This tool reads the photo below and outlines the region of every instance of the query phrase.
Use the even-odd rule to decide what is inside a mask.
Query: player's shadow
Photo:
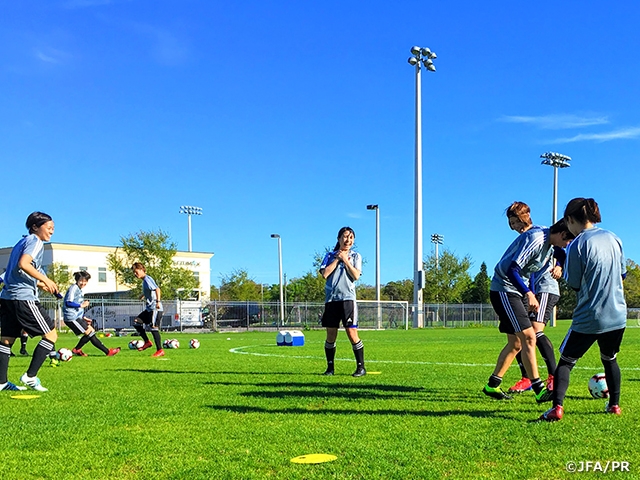
[[[125,369],[122,368],[118,369],[114,369],[114,371],[125,372],[135,372],[147,374],[181,374],[204,375],[211,375],[213,372],[189,371],[162,370],[160,369]]]
[[[250,406],[224,405],[208,405],[205,407],[217,411],[247,414],[253,413],[270,414],[315,415],[319,414],[324,415],[330,414],[339,415],[347,415],[352,416],[356,413],[360,415],[407,416],[437,417],[464,416],[475,418],[501,418],[515,421],[516,417],[500,411],[492,410],[445,410],[439,411],[417,410],[412,411],[408,410],[395,410],[387,409],[365,410],[359,410],[356,412],[348,408],[342,409],[329,409],[325,408],[309,409],[297,407],[269,409],[264,407]]]

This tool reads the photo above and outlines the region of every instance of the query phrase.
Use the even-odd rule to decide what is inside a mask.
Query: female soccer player
[[[573,237],[562,220],[547,229],[532,228],[517,237],[497,264],[491,284],[490,296],[491,302],[500,320],[499,331],[507,335],[507,344],[500,353],[495,369],[483,391],[486,395],[500,400],[512,398],[499,388],[504,375],[518,352],[523,351],[523,361],[527,374],[527,378],[531,379],[536,401],[540,403],[550,400],[552,393],[547,389],[539,378],[535,353],[536,335],[526,310],[537,313],[539,305],[535,295],[529,288],[524,279],[534,272],[545,266],[553,254],[553,246],[565,247]]]
[[[570,287],[577,291],[577,305],[574,311],[572,324],[560,348],[561,357],[556,370],[553,406],[539,418],[545,421],[557,421],[562,419],[564,413],[563,402],[568,388],[571,369],[597,340],[610,396],[604,412],[618,415],[622,414],[619,405],[620,396],[621,375],[616,356],[619,351],[626,325],[626,307],[623,288],[623,280],[626,275],[625,260],[621,241],[615,234],[594,225],[602,221],[598,205],[593,198],[574,198],[566,206],[564,216],[567,226],[576,237],[568,248],[565,277]]]
[[[92,275],[85,271],[74,272],[75,284],[69,287],[64,298],[63,305],[63,315],[65,324],[77,335],[82,335],[77,345],[72,351],[74,355],[84,357],[89,356],[82,351],[82,347],[89,342],[108,356],[113,356],[120,352],[120,347],[109,349],[96,337],[95,332],[90,319],[84,317],[84,310],[89,306],[89,301],[85,301],[82,290],[87,284]]]
[[[325,293],[325,308],[322,318],[322,324],[326,329],[325,353],[327,361],[327,369],[323,375],[334,375],[334,362],[338,330],[342,322],[353,349],[357,366],[352,376],[359,377],[366,374],[364,363],[364,348],[357,331],[357,311],[355,283],[361,275],[362,259],[360,254],[351,250],[355,239],[355,232],[349,227],[342,227],[338,233],[338,240],[333,251],[326,254],[320,267],[320,272],[326,280]]]
[[[44,246],[43,242],[49,241],[54,232],[54,222],[50,216],[41,212],[34,212],[27,217],[26,225],[29,235],[23,237],[12,249],[4,279],[5,285],[0,294],[0,326],[2,333],[0,340],[0,390],[22,390],[26,388],[12,384],[7,378],[11,347],[23,329],[30,335],[42,337],[35,349],[27,371],[20,379],[22,383],[35,390],[43,392],[49,390],[42,386],[37,374],[44,361],[55,348],[57,334],[54,323],[38,300],[38,287],[54,295],[58,294],[58,286],[45,275],[42,269]]]
[[[137,350],[141,351],[154,346],[149,340],[145,329],[145,325],[149,325],[156,347],[156,352],[151,356],[156,357],[160,357],[166,355],[162,347],[160,332],[163,309],[161,301],[161,290],[152,277],[146,274],[146,267],[141,263],[137,262],[132,265],[133,272],[137,279],[142,279],[142,283],[143,295],[146,301],[146,309],[138,315],[134,322],[136,329],[145,343]]]
[[[549,263],[538,272],[532,272],[529,287],[534,292],[539,305],[538,313],[530,312],[529,316],[536,335],[536,346],[544,359],[548,372],[548,376],[545,384],[549,390],[553,390],[553,381],[556,365],[556,361],[552,343],[544,333],[544,329],[551,317],[554,308],[560,297],[560,291],[557,281],[562,275],[562,268],[566,255],[562,248],[554,247],[554,256]],[[533,227],[530,215],[530,207],[525,203],[515,201],[508,207],[506,213],[510,228],[520,234],[527,231]],[[509,393],[521,393],[531,389],[531,381],[527,376],[522,359],[522,353],[518,352],[516,359],[520,368],[522,377],[518,382],[509,389]]]

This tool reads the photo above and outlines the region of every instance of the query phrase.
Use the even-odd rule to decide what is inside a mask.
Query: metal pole
[[[413,328],[424,328],[423,305],[423,281],[424,277],[423,268],[422,225],[422,151],[421,90],[421,73],[420,62],[416,66],[415,123],[415,198],[414,239],[414,292],[413,301],[414,305],[413,320]]]
[[[279,270],[280,295],[280,325],[283,326],[284,324],[284,298],[283,279],[282,258],[281,239],[279,236],[277,237],[278,243]]]
[[[553,200],[552,224],[556,223],[557,219],[557,201],[558,179],[558,167],[554,167],[554,177]]]
[[[188,251],[191,252],[192,250],[192,238],[191,219],[191,214],[188,214]]]

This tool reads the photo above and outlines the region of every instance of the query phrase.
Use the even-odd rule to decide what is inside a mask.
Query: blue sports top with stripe
[[[549,228],[534,227],[520,235],[514,240],[496,266],[490,287],[491,291],[514,293],[522,296],[529,291],[524,280],[529,278],[530,274],[543,268],[549,261],[554,251],[549,240]]]
[[[64,321],[70,321],[75,320],[83,317],[84,309],[80,307],[84,300],[84,294],[77,284],[72,284],[66,292],[63,302],[63,308],[62,306]]]
[[[156,305],[157,299],[156,290],[158,287],[156,283],[152,277],[146,274],[142,282],[143,295],[144,295],[146,302],[146,310],[151,311],[156,310]]]
[[[41,239],[34,234],[30,234],[22,238],[13,248],[8,262],[4,276],[5,285],[0,294],[0,298],[7,300],[38,300],[38,295],[37,280],[29,275],[19,268],[19,264],[20,258],[24,255],[28,255],[32,257],[32,265],[38,270],[42,272],[42,265],[44,250],[44,245]]]
[[[571,329],[579,333],[596,334],[620,329],[626,326],[627,311],[623,288],[623,277],[626,273],[625,259],[621,240],[613,233],[594,226],[581,232],[568,247],[565,269],[565,277],[570,287],[577,291],[577,305],[574,311]]]
[[[340,262],[335,269],[326,280],[325,289],[325,303],[336,301],[356,300],[355,281],[351,278],[342,262]],[[362,269],[362,258],[360,254],[351,250],[349,253],[349,260],[352,266],[361,272]],[[326,254],[319,269],[323,271],[334,259],[339,252],[333,251]]]

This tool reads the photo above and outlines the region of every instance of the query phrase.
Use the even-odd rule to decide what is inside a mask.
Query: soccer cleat
[[[366,375],[366,371],[364,367],[357,367],[356,371],[351,375],[354,377],[360,377]]]
[[[539,421],[555,422],[560,420],[563,418],[564,410],[562,405],[558,405],[551,408],[544,413],[539,417]]]
[[[29,354],[27,350],[25,349],[21,349],[19,353],[21,354],[19,355],[25,356],[29,356]]]
[[[107,356],[114,356],[120,352],[122,348],[118,347],[117,348],[113,348],[108,350]]]
[[[514,385],[507,391],[510,393],[523,393],[523,392],[531,389],[532,387],[531,380],[525,377],[523,377]]]
[[[326,376],[330,376],[334,375],[334,369],[332,368],[327,368],[327,370],[322,374]]]
[[[86,357],[89,356],[80,349],[74,349],[76,348],[72,349],[72,352],[74,356]]]
[[[16,356],[15,353],[14,354],[12,350],[10,353],[10,357],[15,357]]]
[[[499,386],[494,388],[486,384],[482,391],[486,395],[492,398],[499,400],[511,400],[513,397],[505,393]]]
[[[552,400],[554,395],[554,391],[547,389],[545,386],[538,394],[534,394],[537,403],[544,403]]]
[[[621,414],[621,408],[617,405],[611,405],[611,406],[607,403],[605,407],[605,413],[618,415],[619,417]]]
[[[28,377],[26,373],[20,378],[21,382],[26,385],[32,389],[37,391],[44,392],[48,391],[48,389],[42,386],[40,381],[38,377]]]
[[[163,349],[161,349],[152,354],[152,357],[161,357],[165,355],[165,353]]]
[[[52,367],[57,367],[59,364],[59,360],[55,358],[51,357],[50,358],[50,362],[49,366]]]
[[[137,349],[138,351],[142,351],[147,349],[153,346],[153,344],[152,342],[147,340],[142,346]]]
[[[11,382],[6,382],[0,389],[0,391],[22,391],[28,389],[25,387],[16,385]]]
[[[554,389],[554,377],[553,375],[549,375],[546,381],[545,380],[546,387],[548,390],[553,391]]]

